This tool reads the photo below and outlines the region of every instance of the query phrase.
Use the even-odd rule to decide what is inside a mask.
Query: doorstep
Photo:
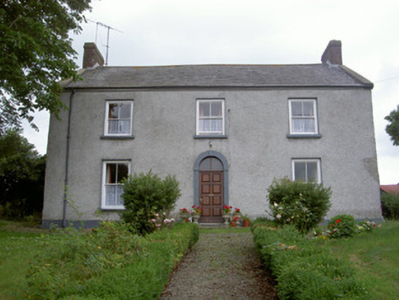
[[[223,223],[199,223],[199,228],[226,228],[229,226]]]

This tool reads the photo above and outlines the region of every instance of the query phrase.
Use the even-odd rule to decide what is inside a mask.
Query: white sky
[[[87,19],[94,21],[83,25],[83,32],[79,35],[72,35],[74,48],[78,53],[77,64],[81,67],[84,42],[96,42],[105,59],[106,54],[107,28],[95,25],[97,21],[119,30],[110,30],[108,66],[204,64],[271,64],[320,63],[321,56],[329,41],[334,39],[342,41],[343,61],[345,65],[359,73],[374,83],[373,98],[374,120],[380,180],[381,184],[399,184],[399,147],[394,147],[385,131],[386,122],[383,118],[399,105],[399,5],[399,1],[343,0],[282,0],[278,1],[262,0],[202,0],[198,1],[190,0],[92,0],[93,11],[86,14]],[[43,112],[38,114],[35,120],[40,129],[39,134],[25,126],[25,135],[42,155],[46,152],[48,125],[48,113]]]

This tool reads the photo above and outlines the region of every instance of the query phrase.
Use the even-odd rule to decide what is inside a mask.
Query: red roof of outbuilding
[[[395,184],[397,185],[380,185],[380,189],[385,192],[389,194],[399,194],[399,184]]]

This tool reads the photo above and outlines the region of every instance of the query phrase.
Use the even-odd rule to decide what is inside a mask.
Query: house
[[[119,181],[128,174],[152,171],[162,176],[175,175],[180,183],[181,195],[175,210],[197,204],[205,210],[200,222],[222,222],[221,211],[223,204],[239,207],[243,213],[251,217],[265,216],[268,210],[266,190],[275,178],[288,177],[293,180],[314,181],[321,182],[332,189],[332,205],[327,218],[344,213],[360,218],[381,219],[378,173],[371,98],[372,83],[342,64],[341,41],[331,41],[323,53],[321,63],[296,65],[198,65],[131,67],[103,66],[104,60],[94,43],[85,43],[84,68],[81,72],[82,81],[62,83],[64,88],[61,99],[69,109],[62,112],[59,120],[52,115],[50,123],[43,217],[43,226],[47,228],[51,224],[66,225],[72,220],[84,220],[87,227],[95,225],[103,218],[117,220],[123,207],[120,196],[123,191]]]

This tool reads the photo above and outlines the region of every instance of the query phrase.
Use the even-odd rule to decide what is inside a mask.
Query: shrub
[[[349,215],[338,215],[334,217],[328,222],[327,233],[330,238],[352,237],[353,236],[358,232],[357,223],[353,216]]]
[[[396,195],[384,193],[381,195],[381,199],[382,211],[384,217],[390,219],[399,219],[399,195]]]
[[[163,180],[157,175],[150,171],[146,174],[143,173],[131,175],[123,181],[123,187],[124,193],[122,196],[124,203],[125,209],[122,214],[122,218],[125,222],[130,223],[138,234],[143,235],[153,232],[156,228],[150,220],[154,218],[155,214],[162,214],[171,210],[174,206],[177,199],[180,195],[179,184],[175,177],[169,175]]]
[[[323,185],[311,182],[308,183],[295,181],[293,182],[285,178],[280,180],[274,180],[272,184],[268,189],[268,196],[269,206],[273,215],[275,223],[281,226],[285,224],[293,224],[302,233],[306,233],[311,229],[321,222],[331,205],[330,200],[331,192],[331,188],[324,188]]]

